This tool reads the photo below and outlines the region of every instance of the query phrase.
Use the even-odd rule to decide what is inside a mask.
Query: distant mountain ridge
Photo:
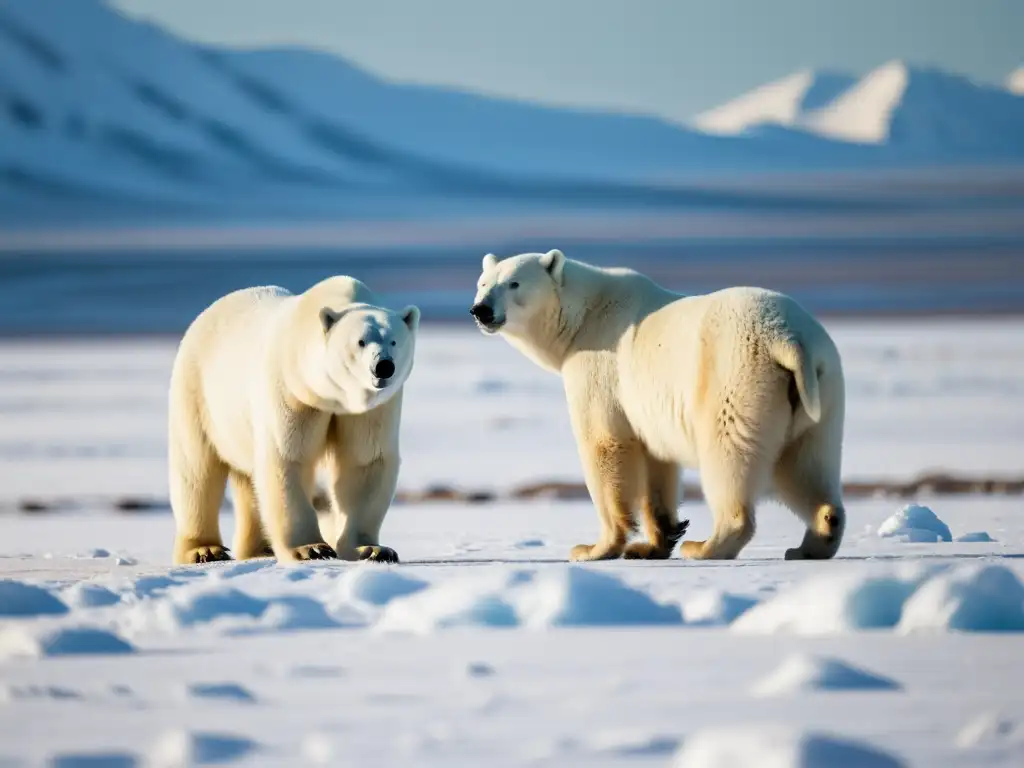
[[[729,204],[727,196],[700,188],[699,182],[718,173],[781,172],[1022,159],[1022,98],[1007,92],[990,93],[956,77],[908,70],[876,74],[857,82],[843,74],[800,73],[738,100],[704,131],[649,117],[546,107],[437,88],[393,84],[374,77],[336,57],[304,50],[235,51],[188,43],[159,28],[123,17],[101,0],[0,0],[0,208],[16,219],[21,210],[46,211],[57,201],[107,202],[120,212],[154,205],[246,215],[267,211],[371,217],[469,211],[478,214],[516,207]],[[900,93],[888,102],[877,96],[880,84]]]
[[[1019,75],[1010,75],[1005,89],[979,85],[963,77],[929,68],[915,67],[901,61],[891,61],[858,79],[839,73],[800,72],[756,89],[694,118],[694,125],[707,131],[734,136],[765,135],[765,127],[783,127],[833,141],[891,148],[893,158],[930,157],[940,162],[961,159],[1024,159],[1024,98],[1014,92]]]

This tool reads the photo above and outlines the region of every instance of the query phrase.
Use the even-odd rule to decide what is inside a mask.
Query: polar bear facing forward
[[[471,313],[484,333],[499,334],[539,366],[561,374],[588,489],[600,516],[601,534],[598,543],[574,546],[569,559],[668,558],[688,525],[677,518],[680,467],[699,468],[705,498],[713,514],[713,532],[706,541],[684,541],[682,555],[699,559],[734,559],[755,534],[755,503],[775,494],[807,525],[802,544],[786,551],[786,559],[826,559],[835,556],[846,528],[840,475],[846,389],[839,352],[824,328],[790,297],[760,288],[739,287],[691,297],[672,293],[634,270],[594,268],[554,250],[499,259],[487,254]],[[629,542],[638,508],[648,541]]]
[[[329,277],[298,296],[276,286],[237,290],[214,302],[193,321],[181,341],[172,370],[169,398],[169,477],[172,508],[177,528],[173,561],[187,563],[230,559],[221,539],[218,518],[226,484],[230,481],[236,518],[235,553],[239,560],[273,553],[281,561],[332,558],[398,561],[393,549],[379,546],[379,532],[395,491],[399,466],[399,428],[403,387],[412,369],[420,312],[412,305],[400,313],[379,307],[367,286],[351,277]],[[324,541],[311,500],[317,467],[326,471],[330,501],[340,533],[333,547]]]

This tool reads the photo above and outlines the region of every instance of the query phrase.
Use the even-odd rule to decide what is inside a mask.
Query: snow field
[[[0,765],[365,765],[368,761],[401,766],[836,766],[1013,767],[1024,764],[1024,692],[1019,688],[1024,523],[1021,496],[937,495],[927,487],[907,498],[851,498],[841,557],[827,563],[786,562],[781,555],[803,535],[800,521],[774,504],[759,506],[757,537],[735,562],[631,561],[569,565],[567,551],[597,535],[596,513],[589,501],[510,500],[500,492],[525,483],[579,479],[579,468],[558,380],[526,366],[514,351],[464,332],[427,328],[403,422],[403,488],[442,485],[499,492],[489,504],[401,503],[390,510],[382,536],[403,558],[394,568],[330,562],[280,566],[270,560],[170,567],[173,522],[165,509],[114,512],[106,498],[165,498],[164,409],[172,342],[0,344],[0,683]],[[1021,467],[1024,378],[1016,320],[978,323],[834,324],[848,377],[847,477],[908,477],[933,469],[1011,476]],[[694,540],[710,534],[711,514],[701,501],[683,500]],[[44,492],[61,501],[59,512],[17,512],[17,501]],[[221,533],[231,541],[233,517],[225,511]]]

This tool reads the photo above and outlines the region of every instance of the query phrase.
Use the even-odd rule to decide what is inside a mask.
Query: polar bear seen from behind
[[[378,306],[370,289],[354,278],[338,276],[323,280],[298,296],[276,286],[237,290],[215,301],[192,322],[181,342],[173,365],[169,397],[169,477],[172,508],[177,528],[173,561],[187,563],[230,559],[220,536],[219,515],[226,483],[230,482],[236,518],[235,554],[240,560],[273,553],[280,561],[332,558],[398,561],[393,549],[379,546],[379,532],[397,486],[402,389],[412,369],[420,312],[412,305],[398,313]],[[339,535],[333,547],[324,541],[311,500],[318,466],[328,475],[328,492]]]
[[[839,352],[824,328],[793,299],[772,291],[742,286],[704,295],[680,296],[630,269],[592,267],[553,250],[498,259],[486,255],[471,313],[484,333],[497,333],[541,367],[561,374],[587,486],[600,517],[601,534],[597,544],[574,546],[570,559],[668,558],[689,524],[677,518],[680,467],[699,469],[705,498],[713,514],[713,532],[706,541],[684,541],[682,555],[699,559],[734,559],[754,535],[756,502],[774,494],[808,526],[801,545],[786,552],[786,559],[826,559],[835,556],[846,528],[840,475],[846,389]],[[648,541],[629,543],[638,507]]]

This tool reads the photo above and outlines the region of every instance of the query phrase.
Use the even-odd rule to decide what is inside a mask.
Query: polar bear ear
[[[565,264],[565,256],[559,249],[554,249],[540,256],[540,262],[543,268],[550,274],[552,278],[557,284],[561,285],[563,281],[563,271]]]
[[[336,313],[328,307],[321,309],[319,316],[324,333],[327,334],[340,317],[340,314]]]
[[[494,268],[498,263],[498,259],[493,253],[489,253],[483,257],[482,264],[482,268],[484,272],[488,271]]]
[[[421,314],[419,308],[413,305],[409,305],[402,310],[402,319],[405,324],[410,330],[415,332],[418,328]]]

